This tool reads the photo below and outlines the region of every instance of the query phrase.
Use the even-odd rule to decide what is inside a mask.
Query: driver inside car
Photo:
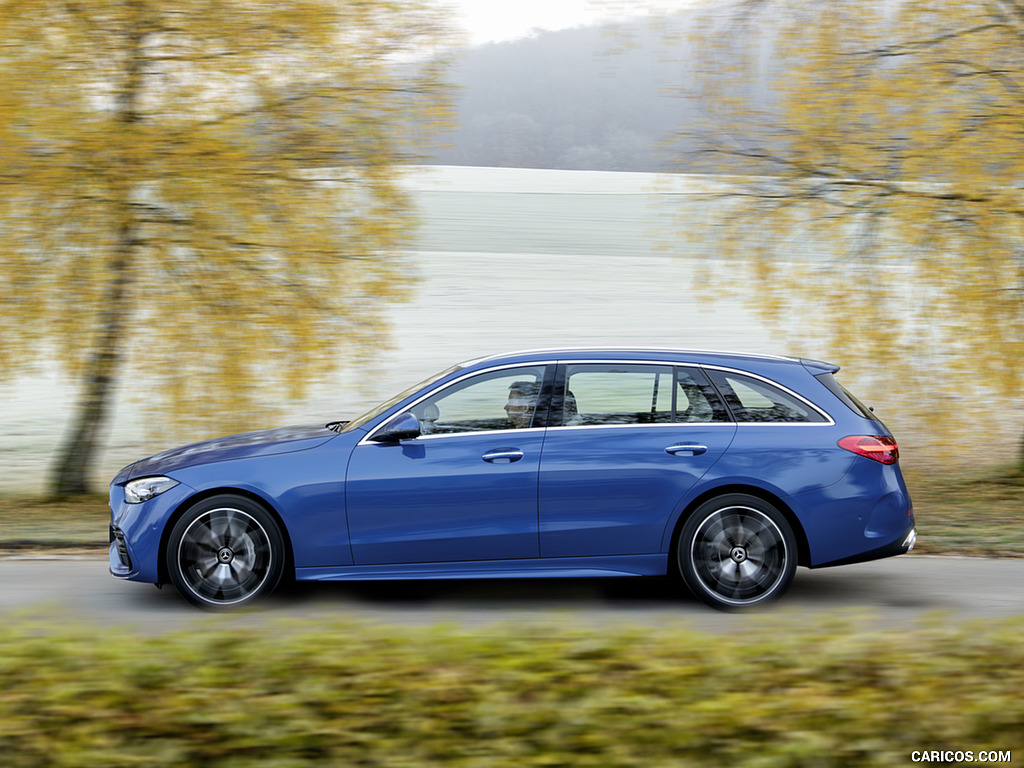
[[[510,385],[508,399],[505,408],[506,414],[512,429],[528,428],[532,424],[533,416],[537,402],[539,390],[539,383],[531,381],[517,381]]]

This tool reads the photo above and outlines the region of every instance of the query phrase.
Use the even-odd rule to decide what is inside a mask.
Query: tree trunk
[[[1017,464],[1017,471],[1020,475],[1024,476],[1024,436],[1022,436],[1019,449]]]
[[[111,265],[111,275],[100,312],[100,326],[94,349],[86,366],[83,387],[72,424],[55,466],[51,486],[54,493],[59,496],[88,493],[92,491],[90,471],[100,446],[102,431],[114,396],[114,380],[121,357],[121,349],[129,310],[127,296],[131,278],[131,258],[135,245],[132,225],[129,218],[121,227],[116,257]]]
[[[121,357],[121,348],[130,308],[128,298],[135,252],[140,243],[132,196],[138,180],[137,155],[134,127],[140,120],[137,105],[144,75],[145,52],[143,46],[147,31],[144,7],[136,5],[130,9],[130,21],[124,33],[128,56],[125,62],[124,76],[117,97],[117,120],[122,145],[109,177],[111,196],[119,205],[115,253],[110,265],[108,286],[99,311],[98,336],[86,366],[83,389],[71,428],[54,469],[51,489],[59,496],[91,492],[90,470],[100,446],[101,432],[107,418],[114,392],[113,384]]]

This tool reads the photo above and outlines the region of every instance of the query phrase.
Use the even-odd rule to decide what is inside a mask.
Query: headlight
[[[162,476],[135,479],[129,482],[124,486],[125,498],[128,503],[133,504],[145,502],[178,485],[178,481]]]

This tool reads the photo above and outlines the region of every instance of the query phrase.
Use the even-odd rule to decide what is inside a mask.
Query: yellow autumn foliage
[[[1019,151],[1024,122],[1024,16],[1017,4],[991,0],[817,2],[811,0],[744,0],[732,6],[734,15],[708,17],[700,29],[704,53],[692,87],[715,110],[703,128],[712,152],[730,163],[732,189],[715,196],[699,221],[684,210],[685,227],[704,226],[700,235],[718,244],[720,257],[734,262],[726,273],[734,284],[738,273],[749,276],[749,301],[790,338],[793,351],[845,363],[896,428],[911,432],[917,445],[948,446],[961,456],[965,438],[984,433],[985,454],[997,443],[1008,453],[1019,441],[1024,421],[1018,402],[1024,371],[1024,155]]]
[[[265,422],[270,405],[382,341],[381,303],[402,298],[409,280],[399,254],[413,221],[410,203],[398,184],[403,166],[423,152],[423,140],[447,118],[448,98],[441,47],[451,34],[443,11],[422,0],[92,0],[88,2],[0,1],[0,351],[0,374],[16,373],[32,360],[55,358],[84,385],[63,469],[88,463],[90,445],[106,415],[114,380],[121,375],[146,383],[147,407],[214,431]]]

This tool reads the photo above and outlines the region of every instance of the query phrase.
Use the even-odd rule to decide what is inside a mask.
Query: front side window
[[[709,375],[725,399],[737,422],[752,423],[819,423],[829,421],[823,414],[806,402],[761,379],[730,371],[708,370]]]
[[[528,366],[487,372],[457,382],[414,406],[410,411],[419,419],[422,434],[443,434],[529,428],[534,424],[546,366]]]

